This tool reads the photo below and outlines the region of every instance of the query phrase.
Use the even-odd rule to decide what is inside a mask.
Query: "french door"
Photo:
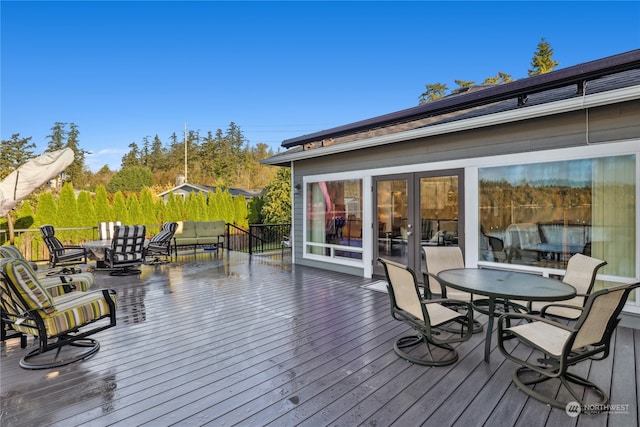
[[[378,257],[389,259],[410,266],[418,275],[418,279],[422,280],[420,273],[424,266],[422,247],[428,245],[451,246],[463,246],[464,239],[463,202],[463,170],[449,170],[445,171],[413,173],[374,177],[373,184],[375,213],[374,225],[374,260]],[[374,274],[382,276],[384,272],[381,265],[374,261]]]

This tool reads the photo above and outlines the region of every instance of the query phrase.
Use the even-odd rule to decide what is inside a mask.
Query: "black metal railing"
[[[284,240],[290,236],[291,224],[250,224],[248,230],[236,226],[232,224],[227,224],[226,241],[226,247],[230,250],[245,252],[251,254],[263,253],[273,251],[280,251]]]

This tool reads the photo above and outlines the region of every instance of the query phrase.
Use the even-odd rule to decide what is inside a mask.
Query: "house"
[[[191,192],[198,194],[202,192],[209,193],[216,193],[216,186],[211,186],[199,185],[187,183],[182,183],[171,189],[158,194],[158,197],[161,197],[166,203],[170,193],[181,196],[184,200]],[[262,190],[247,190],[232,188],[225,188],[222,190],[228,191],[230,195],[234,197],[240,195],[244,196],[247,200],[260,194]]]
[[[597,287],[638,282],[640,275],[640,49],[512,82],[454,94],[430,103],[282,141],[285,150],[262,163],[292,168],[293,262],[368,277],[384,274],[376,260],[379,255],[400,261],[419,271],[424,269],[421,247],[428,245],[458,245],[463,249],[466,266],[503,267],[545,275],[562,275],[568,258],[575,253],[585,253],[609,262],[600,272]],[[640,313],[640,296],[635,296],[625,310],[630,313]]]

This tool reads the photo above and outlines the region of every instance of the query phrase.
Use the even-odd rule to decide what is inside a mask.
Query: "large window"
[[[355,180],[323,181],[308,183],[306,189],[306,231],[305,254],[314,255],[325,257],[358,260],[362,261],[362,180],[354,179]]]
[[[636,277],[636,256],[636,155],[625,155],[600,158],[571,160],[512,166],[479,168],[479,217],[480,227],[479,252],[480,260],[563,269],[572,254],[581,253],[605,260],[609,263],[600,272],[621,277]]]

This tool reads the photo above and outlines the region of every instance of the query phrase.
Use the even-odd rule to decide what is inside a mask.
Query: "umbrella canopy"
[[[70,147],[65,149],[46,153],[29,161],[21,166],[10,174],[0,182],[0,216],[7,215],[19,202],[25,198],[35,190],[66,169],[74,161],[74,152]]]

